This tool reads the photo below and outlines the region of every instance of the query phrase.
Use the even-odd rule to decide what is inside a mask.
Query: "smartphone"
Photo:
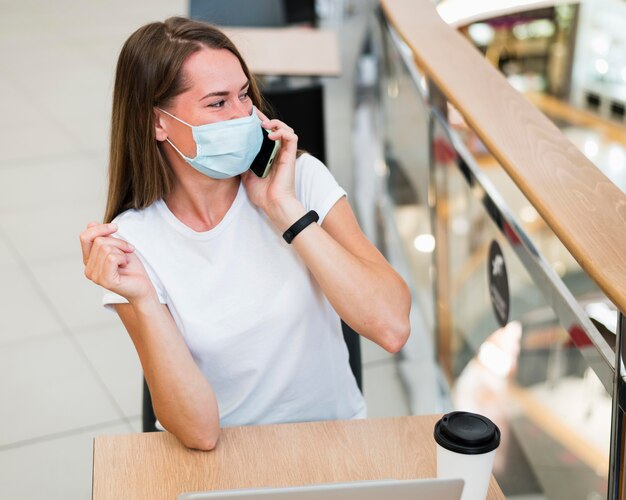
[[[262,127],[262,133],[263,139],[260,151],[259,152],[251,164],[250,168],[255,175],[261,178],[265,178],[269,173],[271,166],[280,147],[280,140],[270,140],[268,136],[270,132]]]

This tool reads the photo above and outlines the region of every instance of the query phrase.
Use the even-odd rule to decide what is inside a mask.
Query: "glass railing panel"
[[[403,245],[403,250],[411,275],[411,289],[425,321],[431,328],[433,323],[432,274],[432,252],[434,248],[434,239],[430,221],[429,194],[429,137],[428,132],[429,110],[412,75],[408,71],[388,32],[383,32],[383,69],[380,87],[381,121],[383,134],[383,161],[387,170],[386,188],[392,207],[394,222]]]
[[[426,81],[407,50],[403,53],[402,43],[391,30],[383,29],[383,76],[381,83],[381,99],[385,142],[384,159],[389,175],[388,190],[394,213],[394,223],[401,238],[403,251],[411,270],[411,287],[419,305],[426,315],[426,326],[436,338],[443,369],[450,373],[450,360],[445,351],[450,343],[444,338],[449,328],[445,325],[450,312],[440,311],[438,327],[429,317],[435,309],[434,297],[439,293],[445,293],[434,278],[438,275],[452,286],[456,286],[445,274],[457,276],[466,271],[467,264],[455,255],[464,247],[453,245],[449,250],[452,254],[445,264],[438,266],[433,254],[435,229],[431,220],[431,215],[443,212],[448,213],[449,230],[459,234],[468,234],[470,245],[475,246],[480,234],[484,209],[454,195],[455,190],[467,190],[467,182],[462,176],[448,186],[449,196],[445,199],[429,193],[430,178],[429,153],[431,148],[433,157],[443,159],[455,158],[456,153],[445,140],[434,139],[431,147],[424,122],[429,119],[430,109],[424,99],[429,99]],[[605,387],[610,387],[611,375],[606,360],[615,356],[609,352],[614,340],[611,334],[614,330],[616,311],[539,216],[499,164],[490,156],[480,141],[451,105],[446,110],[450,126],[468,154],[473,153],[473,163],[495,187],[495,191],[506,201],[526,238],[532,241],[532,252],[526,252],[534,261],[533,252],[539,253],[547,264],[552,266],[553,275],[549,280],[542,269],[534,278],[544,282],[561,277],[560,284],[565,290],[547,291],[552,295],[560,296],[570,285],[569,294],[585,306],[590,305],[594,315],[601,320],[598,327],[605,336],[603,357],[596,354],[593,346],[578,345],[586,352],[587,362],[601,374]],[[559,307],[560,320],[573,332],[580,328],[579,321],[571,316],[571,305],[565,301],[565,307]],[[433,170],[439,176],[441,169],[436,164]],[[589,318],[585,317],[587,325],[581,331],[591,327]],[[442,308],[441,300],[436,307]],[[594,329],[597,338],[601,335]]]
[[[507,498],[526,497],[553,499],[575,499],[606,498],[607,489],[611,420],[611,396],[594,371],[603,364],[593,366],[582,353],[586,349],[597,350],[572,338],[571,320],[550,306],[555,300],[537,285],[535,277],[521,258],[516,226],[509,224],[509,212],[504,213],[472,175],[439,121],[434,120],[433,136],[437,202],[445,205],[445,210],[439,212],[437,241],[447,258],[449,346],[439,346],[449,355],[450,377],[453,403],[456,408],[485,414],[498,424],[503,434],[502,445],[497,455],[494,473]],[[495,243],[501,249],[501,258],[489,253]],[[508,286],[502,286],[502,272],[507,276]]]
[[[624,351],[623,319],[601,290],[573,258],[499,164],[436,87],[428,83],[388,26],[395,52],[387,47],[384,57],[389,68],[394,68],[396,85],[388,96],[398,99],[392,104],[383,99],[388,122],[416,114],[434,117],[429,135],[430,166],[421,161],[418,171],[405,175],[416,196],[402,199],[389,183],[396,208],[415,206],[430,212],[429,230],[436,242],[428,275],[433,286],[434,334],[441,368],[448,378],[455,408],[478,411],[491,417],[503,428],[503,449],[494,471],[508,498],[626,498],[617,478],[624,476],[622,413],[626,408],[626,379],[622,368],[615,379],[615,346]],[[547,115],[582,152],[624,192],[626,187],[624,126],[614,117],[594,116],[580,109],[551,83],[543,88],[526,89],[528,98]],[[402,233],[404,251],[412,263],[414,277],[423,277],[426,261],[415,258],[417,238],[429,220],[424,213],[407,211]],[[496,241],[508,270],[509,309],[505,321],[496,317],[504,307],[487,279],[496,262],[489,252]],[[407,165],[424,152],[406,140],[396,140],[398,123],[390,124],[386,138],[390,174],[397,156]],[[565,23],[554,32],[566,35],[570,57],[575,30],[571,30],[577,7],[570,5],[547,9]],[[419,201],[419,181],[429,187],[426,206]],[[548,54],[543,71],[549,73],[552,62]],[[544,55],[556,45],[548,43],[542,48]],[[616,15],[612,26],[624,19]],[[413,124],[421,130],[424,123]]]
[[[534,245],[583,308],[603,332],[615,334],[618,312],[616,308],[592,279],[584,271],[568,250],[561,242],[495,158],[487,151],[478,138],[453,107],[449,104],[449,125],[455,132],[472,155],[477,165],[503,199],[525,233],[532,241]],[[614,338],[608,335],[607,340],[614,347]]]

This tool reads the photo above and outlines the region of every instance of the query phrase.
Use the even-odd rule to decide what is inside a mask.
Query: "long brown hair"
[[[117,65],[113,96],[108,195],[104,220],[109,222],[122,212],[131,208],[140,209],[167,195],[172,185],[172,171],[161,151],[155,136],[154,107],[167,107],[172,99],[187,89],[182,67],[188,56],[202,48],[225,49],[233,53],[239,60],[244,73],[250,82],[249,95],[254,105],[263,111],[264,104],[257,85],[240,53],[228,37],[214,26],[180,17],[172,17],[163,22],[156,22],[143,26],[132,34],[122,48]]]

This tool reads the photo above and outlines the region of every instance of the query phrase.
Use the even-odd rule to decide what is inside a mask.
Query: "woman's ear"
[[[162,120],[163,115],[157,108],[153,108],[155,129],[155,134],[157,141],[162,142],[166,140],[168,136],[167,132],[164,127],[164,124]]]

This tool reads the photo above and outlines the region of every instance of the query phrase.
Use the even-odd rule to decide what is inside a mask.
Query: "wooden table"
[[[338,43],[336,33],[329,31],[310,28],[221,28],[232,40],[242,54],[252,73],[259,75],[323,76],[338,76],[341,70]]]
[[[436,476],[435,445],[432,430],[438,416],[392,418],[223,428],[217,448],[210,452],[193,451],[186,448],[170,433],[151,433],[96,437],[94,441],[93,500],[115,499],[175,499],[180,492],[270,486],[285,486],[373,479],[407,479],[430,478]],[[505,499],[493,476],[488,491],[488,499]]]

